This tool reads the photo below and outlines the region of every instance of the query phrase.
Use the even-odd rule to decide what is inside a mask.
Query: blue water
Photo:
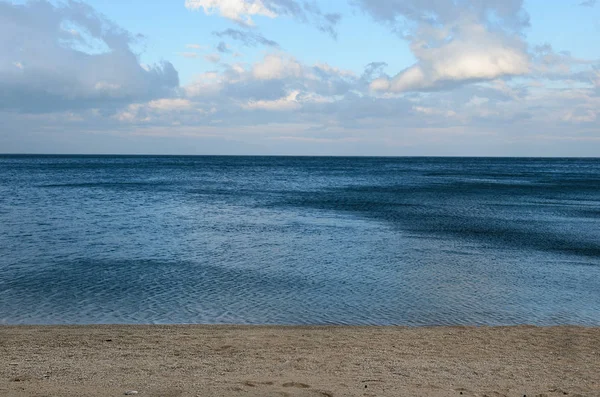
[[[72,323],[179,323],[476,325],[523,324],[571,324],[600,325],[600,159],[389,158],[0,156],[0,324]]]

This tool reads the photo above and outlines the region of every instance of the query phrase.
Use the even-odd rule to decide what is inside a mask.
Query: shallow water
[[[237,157],[0,156],[0,323],[189,323],[471,325],[527,324],[571,324],[600,325],[600,159],[385,158]]]

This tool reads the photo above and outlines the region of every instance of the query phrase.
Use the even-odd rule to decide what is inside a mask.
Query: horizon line
[[[330,154],[332,155],[316,154],[166,154],[144,153],[24,153],[18,153],[0,153],[0,156],[37,156],[72,157],[76,156],[87,157],[108,157],[112,156],[131,157],[280,157],[327,158],[492,158],[509,159],[513,158],[532,159],[600,159],[600,156],[549,155],[550,156],[520,155],[360,155],[356,154],[352,155]]]

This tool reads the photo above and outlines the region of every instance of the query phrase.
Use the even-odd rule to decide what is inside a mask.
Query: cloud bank
[[[111,106],[138,100],[146,100],[167,96],[179,85],[178,73],[170,62],[166,62],[156,65],[141,66],[137,57],[130,46],[140,39],[110,22],[85,4],[71,1],[57,7],[46,1],[35,1],[22,5],[0,2],[0,93],[0,109],[10,109],[28,112],[40,112],[69,109]]]
[[[72,1],[56,5],[47,1],[34,1],[19,5],[0,0],[0,146],[8,150],[14,147],[46,147],[39,142],[86,143],[114,142],[151,142],[162,139],[159,152],[171,142],[198,142],[198,152],[207,139],[220,142],[218,147],[230,154],[243,147],[249,153],[340,154],[553,154],[537,148],[546,144],[561,153],[567,147],[590,149],[600,145],[600,60],[579,58],[545,43],[527,43],[525,34],[530,21],[520,0],[495,0],[349,0],[360,11],[365,24],[381,24],[391,37],[375,59],[366,59],[357,46],[350,63],[344,55],[310,60],[286,48],[286,37],[280,35],[276,42],[265,37],[257,26],[267,17],[287,30],[289,18],[320,27],[328,44],[337,44],[326,35],[335,33],[339,16],[321,11],[315,2],[291,0],[234,1],[199,1],[189,7],[226,18],[215,33],[210,27],[204,36],[188,37],[170,52],[187,79],[180,84],[176,68],[167,60],[155,65],[142,65],[136,50],[145,39],[116,25],[85,4]],[[407,45],[415,59],[414,64],[405,64],[387,73],[395,63],[393,52]]]

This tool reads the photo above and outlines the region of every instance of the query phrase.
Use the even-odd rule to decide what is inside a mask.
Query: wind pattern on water
[[[170,323],[445,325],[579,324],[600,326],[600,159],[242,157],[46,156],[0,156],[0,324]]]

